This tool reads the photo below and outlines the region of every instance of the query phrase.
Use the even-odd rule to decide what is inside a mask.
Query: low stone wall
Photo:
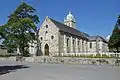
[[[109,58],[111,59],[107,58],[109,59],[103,58],[78,58],[64,57],[50,57],[42,56],[40,57],[30,57],[22,59],[28,62],[42,63],[46,63],[57,64],[89,64],[102,65],[115,65],[115,63],[116,59]]]
[[[18,61],[22,61],[36,63],[44,63],[59,64],[87,64],[102,65],[115,65],[115,63],[116,59],[110,58],[78,58],[64,57],[53,57],[42,56],[38,57],[24,57]],[[0,62],[2,60],[9,60],[16,61],[16,57],[10,57],[8,58],[0,58]]]
[[[0,55],[4,55],[8,54],[6,49],[1,49],[0,47]]]
[[[0,57],[0,61],[1,61],[4,60],[2,61],[7,60],[16,61],[16,57]]]

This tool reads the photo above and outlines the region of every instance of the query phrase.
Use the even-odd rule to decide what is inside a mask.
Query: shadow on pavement
[[[18,69],[30,68],[28,67],[30,66],[20,65],[15,65],[11,66],[0,66],[0,75],[3,75],[17,70]]]

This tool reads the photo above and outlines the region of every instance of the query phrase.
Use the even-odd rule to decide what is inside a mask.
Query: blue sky
[[[64,18],[65,18],[69,11],[73,14],[76,20],[77,28],[78,29],[81,31],[85,32],[91,35],[100,35],[104,37],[105,37],[111,33],[117,20],[117,17],[120,13],[120,4],[119,6],[120,0],[24,0],[25,1],[31,5],[36,9],[37,13],[38,14],[40,19],[40,23],[38,27],[40,27],[41,22],[42,23],[46,16],[48,16],[58,21],[63,22]],[[0,5],[0,25],[5,24],[7,21],[7,16],[9,16],[16,8],[20,3],[22,0],[1,0]]]

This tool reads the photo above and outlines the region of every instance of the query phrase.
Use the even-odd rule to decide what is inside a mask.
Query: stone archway
[[[45,52],[44,50],[45,53],[45,56],[49,56],[49,47],[47,43],[44,48]]]

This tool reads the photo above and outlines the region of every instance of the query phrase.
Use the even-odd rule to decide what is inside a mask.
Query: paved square
[[[63,64],[48,64],[32,63],[23,63],[12,61],[0,61],[0,80],[120,80],[120,67],[106,66],[101,66],[85,65],[79,65]]]

